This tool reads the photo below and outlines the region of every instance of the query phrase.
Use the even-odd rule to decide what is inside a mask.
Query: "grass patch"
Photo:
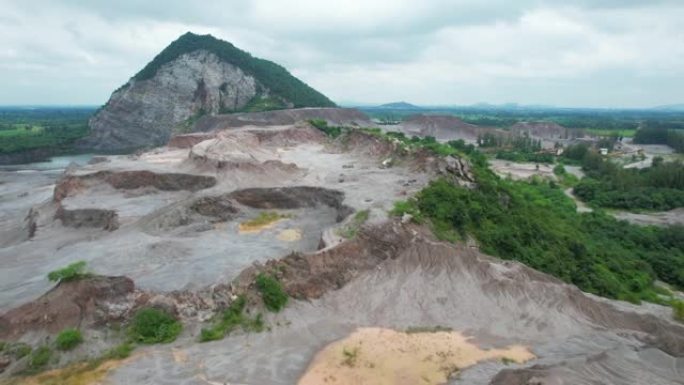
[[[363,224],[368,220],[370,214],[370,210],[363,210],[356,213],[349,224],[337,230],[337,234],[345,238],[349,239],[355,237]]]
[[[66,329],[58,334],[55,342],[58,349],[64,351],[71,350],[83,342],[83,338],[81,332],[76,329]]]
[[[275,277],[261,273],[256,278],[256,284],[257,288],[261,294],[264,303],[267,309],[273,312],[277,312],[283,309],[288,301],[288,296],[280,283]]]
[[[674,319],[680,322],[684,323],[684,301],[680,300],[672,300],[671,304],[673,311],[673,315]]]
[[[128,330],[131,340],[136,342],[145,344],[164,343],[169,343],[175,340],[182,330],[182,323],[165,311],[155,308],[142,308],[134,316]]]
[[[516,361],[510,358],[506,357],[502,357],[501,360],[501,361],[504,365],[508,365],[516,363]]]
[[[7,342],[2,342],[2,349],[0,349],[0,352],[4,353],[12,357],[17,360],[22,358],[32,353],[32,348],[28,344],[20,342],[11,343]]]
[[[212,341],[221,339],[238,327],[242,327],[242,330],[259,332],[263,331],[264,327],[263,319],[261,314],[257,314],[255,318],[251,319],[244,314],[247,302],[245,297],[241,295],[222,313],[218,322],[210,328],[203,328],[200,333],[199,342],[205,342]]]
[[[107,351],[104,356],[105,359],[121,360],[129,357],[132,352],[136,347],[132,344],[127,342],[116,346]]]
[[[80,261],[71,264],[61,269],[56,270],[49,272],[47,276],[50,281],[55,282],[65,282],[72,281],[85,278],[91,275],[85,271],[86,263],[85,261]]]

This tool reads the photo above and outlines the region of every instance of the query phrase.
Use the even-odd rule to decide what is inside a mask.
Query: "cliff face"
[[[188,130],[199,116],[240,111],[300,107],[335,105],[322,95],[291,75],[283,68],[274,63],[253,57],[228,43],[209,36],[201,36],[188,33],[171,44],[126,84],[114,92],[105,106],[93,116],[90,122],[91,134],[81,143],[82,147],[103,151],[124,151],[141,147],[161,145],[167,142],[173,132]]]

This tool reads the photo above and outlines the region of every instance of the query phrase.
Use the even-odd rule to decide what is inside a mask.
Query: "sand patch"
[[[315,356],[306,372],[299,380],[298,385],[312,385],[325,384],[348,385],[433,384],[444,384],[461,370],[485,360],[497,359],[522,363],[535,357],[526,347],[516,345],[503,349],[484,350],[470,342],[468,338],[457,332],[447,331],[409,333],[380,328],[360,328],[344,339],[334,342],[326,347]]]
[[[302,231],[299,229],[290,228],[292,229],[286,229],[282,231],[277,235],[277,239],[286,242],[290,242],[299,241],[302,237]]]

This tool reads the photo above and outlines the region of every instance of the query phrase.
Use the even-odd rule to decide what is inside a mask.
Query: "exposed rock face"
[[[162,66],[153,78],[140,81],[133,79],[120,89],[114,92],[105,107],[90,120],[92,135],[86,144],[98,150],[123,150],[146,146],[163,144],[168,140],[174,128],[182,122],[200,113],[216,114],[225,110],[237,110],[244,107],[257,93],[258,84],[254,77],[245,74],[241,69],[222,61],[213,53],[202,50],[182,55],[175,60]]]
[[[462,139],[468,141],[475,141],[479,135],[486,133],[494,133],[498,135],[507,135],[505,131],[492,128],[479,126],[465,122],[456,116],[446,115],[414,115],[409,117],[399,126],[407,135],[428,136],[432,136],[439,140],[453,140]]]
[[[119,318],[124,315],[117,315],[111,312],[114,303],[126,301],[128,295],[134,292],[134,284],[131,279],[124,277],[113,277],[96,276],[69,282],[63,282],[36,300],[11,310],[0,316],[0,340],[14,340],[28,331],[44,330],[50,333],[56,333],[66,328],[88,327]]]
[[[511,132],[516,135],[526,135],[533,138],[550,139],[569,139],[576,138],[578,134],[577,130],[566,128],[554,122],[519,122],[509,128]]]
[[[176,128],[190,129],[199,116],[246,110],[262,110],[299,107],[331,107],[335,104],[318,92],[296,78],[279,65],[265,60],[256,58],[226,42],[207,35],[203,36],[186,33],[167,47],[144,68],[124,85],[113,93],[109,101],[90,121],[91,136],[80,143],[82,147],[103,151],[123,151],[166,143]]]
[[[152,187],[166,191],[176,191],[181,190],[196,191],[214,186],[216,183],[216,178],[209,176],[175,173],[157,173],[146,170],[138,171],[123,171],[119,172],[105,171],[100,171],[95,173],[82,175],[70,175],[66,176],[59,181],[55,187],[53,197],[54,202],[60,202],[65,198],[76,194],[92,185],[99,183],[103,181],[108,184],[117,189],[129,190],[144,187]]]
[[[214,116],[205,116],[198,121],[195,127],[196,131],[208,131],[247,126],[261,126],[284,125],[294,124],[300,121],[315,119],[322,119],[327,121],[331,125],[368,127],[372,125],[369,117],[360,111],[352,108],[303,108],[301,109],[294,109],[271,111],[244,113],[239,113]]]
[[[119,226],[117,211],[93,208],[77,209],[67,209],[60,207],[56,213],[55,218],[60,220],[64,226],[79,228],[83,227],[94,228],[99,228],[110,231],[116,230]]]

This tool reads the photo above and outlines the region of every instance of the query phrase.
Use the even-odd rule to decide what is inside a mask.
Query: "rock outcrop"
[[[274,63],[256,58],[226,42],[217,39],[209,35],[203,36],[187,33],[171,44],[141,71],[113,93],[106,105],[94,115],[90,122],[91,135],[80,143],[81,147],[104,151],[121,151],[164,144],[176,129],[188,130],[199,116],[238,111],[301,107],[329,107],[335,105],[330,100],[290,74],[283,68]]]
[[[116,304],[128,301],[127,296],[133,293],[135,288],[133,281],[125,277],[92,276],[84,279],[66,282],[61,282],[51,290],[36,300],[15,308],[0,316],[0,339],[13,341],[27,332],[44,330],[49,333],[56,333],[66,328],[89,327],[115,320],[121,319],[124,314],[118,314]],[[119,307],[128,310],[130,306]]]

